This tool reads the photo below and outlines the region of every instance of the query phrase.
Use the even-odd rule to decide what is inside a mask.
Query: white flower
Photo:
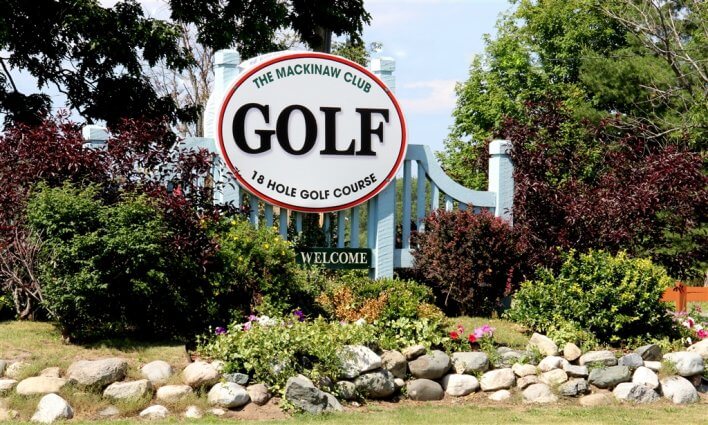
[[[259,317],[259,324],[263,326],[275,326],[279,324],[277,319],[268,317],[269,316],[264,315]]]
[[[361,318],[354,322],[354,324],[361,326],[361,325],[365,325],[367,323],[365,319],[363,318]]]

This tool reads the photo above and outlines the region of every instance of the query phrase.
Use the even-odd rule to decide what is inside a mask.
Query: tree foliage
[[[54,87],[67,97],[67,106],[77,111],[88,120],[105,120],[110,126],[125,118],[152,118],[164,116],[183,119],[196,117],[196,105],[178,108],[171,96],[157,93],[144,74],[143,62],[152,67],[161,60],[170,69],[180,70],[195,61],[180,43],[181,32],[176,24],[195,24],[198,30],[197,41],[212,49],[236,47],[244,58],[280,48],[274,34],[284,29],[291,29],[310,46],[320,46],[323,42],[323,34],[346,34],[356,40],[370,17],[364,8],[362,0],[338,0],[325,3],[300,0],[207,0],[201,1],[169,0],[172,22],[145,17],[141,6],[134,0],[121,0],[112,8],[103,7],[97,0],[4,0],[0,9],[0,49],[9,53],[0,60],[0,110],[11,121],[39,123],[52,107],[51,99],[46,93],[47,87]],[[30,74],[37,79],[40,92],[26,94],[19,91],[9,71],[13,68]]]
[[[612,252],[625,250],[634,255],[647,256],[666,267],[673,277],[701,281],[706,269],[707,247],[708,176],[703,172],[703,155],[675,145],[660,146],[640,133],[617,129],[612,119],[597,124],[573,122],[570,111],[558,102],[540,102],[527,105],[526,120],[506,119],[504,136],[513,143],[512,158],[515,168],[514,224],[528,246],[535,247],[530,252],[531,260],[535,265],[558,266],[561,252],[573,249],[584,252],[590,249],[602,249]]]
[[[496,37],[485,36],[485,52],[473,59],[468,80],[457,87],[458,103],[453,113],[454,122],[441,159],[446,170],[459,182],[480,189],[486,186],[485,168],[479,158],[486,155],[479,147],[484,140],[500,135],[505,117],[523,118],[526,102],[550,98],[561,100],[571,111],[571,118],[577,122],[588,120],[595,122],[619,114],[624,118],[613,125],[641,131],[659,143],[673,143],[699,150],[704,146],[708,129],[708,85],[705,80],[707,52],[705,48],[708,11],[705,2],[642,0],[517,0],[514,9],[499,19]]]

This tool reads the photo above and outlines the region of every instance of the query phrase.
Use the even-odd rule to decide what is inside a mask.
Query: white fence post
[[[395,202],[396,184],[395,179],[377,196],[376,211],[377,220],[376,225],[376,240],[373,278],[377,279],[388,277],[393,277],[394,265],[394,257],[396,230],[395,221]]]
[[[504,140],[495,140],[490,143],[489,150],[490,155],[489,164],[489,179],[488,190],[494,193],[496,199],[495,216],[500,217],[511,223],[513,222],[512,212],[514,191],[513,166],[510,155],[510,151],[512,147],[511,142]]]

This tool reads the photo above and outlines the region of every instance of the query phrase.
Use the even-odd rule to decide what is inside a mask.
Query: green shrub
[[[307,288],[307,279],[299,270],[295,260],[295,255],[290,243],[281,238],[274,227],[261,227],[256,229],[245,219],[224,220],[214,235],[220,247],[217,257],[219,271],[211,277],[212,285],[220,295],[219,303],[221,308],[231,309],[238,308],[240,312],[246,313],[256,311],[262,314],[281,316],[299,307],[307,309],[312,306],[314,296]]]
[[[126,194],[116,204],[106,205],[98,196],[98,187],[79,188],[66,184],[58,189],[40,185],[30,199],[28,206],[28,224],[44,241],[39,267],[47,310],[57,319],[65,336],[80,340],[123,335],[172,337],[185,336],[204,328],[209,318],[205,313],[211,297],[205,281],[198,278],[184,279],[183,266],[187,261],[181,252],[171,249],[170,243],[172,235],[159,210],[148,197]]]
[[[653,264],[650,260],[629,258],[624,252],[614,256],[604,251],[591,251],[584,255],[572,251],[564,255],[563,262],[557,275],[546,269],[539,270],[537,280],[525,282],[514,296],[511,309],[507,313],[508,317],[537,331],[576,335],[578,339],[590,339],[588,332],[600,342],[616,345],[634,339],[667,334],[671,328],[671,322],[666,311],[667,306],[660,301],[663,291],[672,284],[664,269]]]
[[[420,343],[427,346],[439,345],[444,334],[444,314],[434,304],[434,298],[431,288],[416,282],[389,278],[372,280],[361,272],[340,273],[326,279],[321,293],[316,299],[318,305],[330,318],[338,321],[353,322],[363,320],[376,326],[379,330],[378,344],[384,349],[400,349],[413,344]]]
[[[501,300],[515,289],[523,279],[523,252],[515,232],[509,224],[485,211],[480,214],[475,214],[470,209],[446,212],[439,209],[426,219],[424,232],[418,234],[415,240],[417,247],[413,254],[415,259],[414,271],[421,280],[435,288],[445,312],[449,315],[487,316],[501,307]]]
[[[219,329],[220,333],[225,332],[208,341],[204,341],[198,350],[202,355],[222,360],[226,363],[225,368],[226,372],[240,372],[250,374],[255,381],[264,383],[277,392],[282,392],[288,378],[301,373],[311,378],[317,382],[318,378],[327,377],[337,380],[340,363],[337,353],[345,344],[376,344],[376,327],[365,324],[341,324],[337,322],[327,322],[323,318],[300,322],[295,319],[287,321],[262,317],[244,324],[234,323],[225,331]]]
[[[416,319],[422,318],[443,319],[443,314],[434,304],[434,298],[431,288],[416,282],[389,278],[374,280],[360,272],[349,272],[336,275],[326,280],[321,294],[317,298],[317,302],[331,318],[338,320],[353,321],[364,318],[367,322],[397,320],[401,318]]]

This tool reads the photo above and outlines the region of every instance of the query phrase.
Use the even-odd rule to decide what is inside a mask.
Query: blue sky
[[[396,94],[403,107],[409,131],[409,143],[428,144],[435,151],[442,150],[444,140],[453,121],[451,114],[456,100],[454,89],[455,83],[466,80],[472,57],[483,51],[483,33],[493,34],[495,24],[499,15],[510,8],[508,0],[365,0],[365,6],[372,16],[372,23],[364,32],[364,39],[367,43],[375,41],[383,43],[382,55],[396,58]]]
[[[383,50],[379,55],[393,57],[396,61],[396,93],[404,110],[408,127],[409,143],[428,144],[434,151],[442,150],[444,140],[453,121],[451,115],[456,100],[454,91],[455,83],[466,80],[473,55],[483,52],[483,33],[494,34],[494,25],[499,15],[510,7],[508,0],[365,0],[365,6],[372,16],[372,22],[364,31],[363,37],[366,43],[379,42],[383,44]],[[163,18],[168,10],[164,0],[140,0],[148,15]],[[35,92],[35,80],[29,76],[14,73],[19,89],[26,93]],[[63,106],[64,98],[51,87],[45,91],[54,97],[55,107]],[[113,5],[115,0],[101,0],[104,5]]]

